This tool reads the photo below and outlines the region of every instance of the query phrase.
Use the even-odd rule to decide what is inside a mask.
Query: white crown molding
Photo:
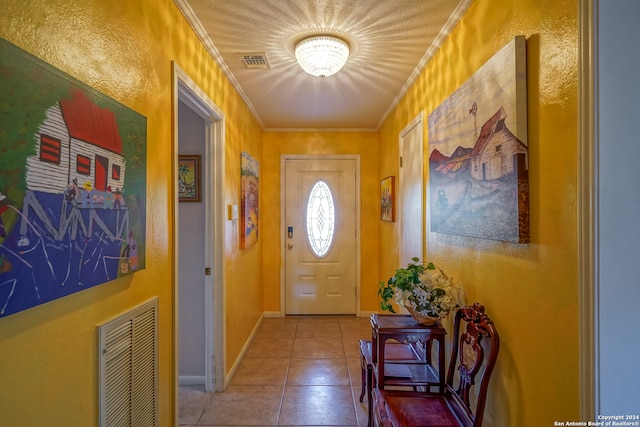
[[[439,48],[462,17],[473,1],[474,0],[465,0],[460,2],[441,30],[420,61],[401,89],[382,116],[377,125],[377,129],[379,129],[388,116],[406,94],[422,73],[427,64]]]
[[[378,132],[378,129],[370,128],[267,128],[262,130],[265,132],[322,132],[326,133],[333,132],[374,132],[372,133]]]
[[[248,97],[230,70],[199,20],[186,0],[174,0],[174,2],[205,47],[205,48],[224,73],[252,113],[262,128],[264,128],[264,123]]]

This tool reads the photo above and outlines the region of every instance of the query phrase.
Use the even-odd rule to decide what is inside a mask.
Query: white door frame
[[[286,245],[285,232],[286,228],[285,217],[285,190],[286,186],[285,167],[286,160],[355,160],[355,169],[356,178],[355,191],[356,199],[355,203],[356,227],[356,257],[355,276],[356,298],[356,316],[361,316],[361,301],[360,299],[361,289],[361,182],[360,154],[330,154],[324,155],[302,154],[282,154],[280,165],[281,186],[280,205],[281,218],[280,235],[281,258],[280,277],[280,311],[279,316],[283,318],[286,314],[285,306],[286,286],[286,267],[284,261],[286,257]]]
[[[598,307],[599,283],[596,271],[599,260],[597,236],[598,232],[598,161],[597,157],[598,147],[597,130],[598,126],[597,95],[597,70],[595,65],[597,61],[597,0],[580,0],[579,5],[579,123],[578,127],[579,141],[578,209],[579,291],[579,326],[580,346],[579,359],[580,419],[593,420],[600,410],[599,400],[599,371],[598,366],[599,330]]]
[[[225,382],[226,352],[224,331],[225,307],[223,302],[224,266],[224,203],[223,194],[225,135],[225,121],[224,114],[210,99],[206,94],[177,64],[173,63],[173,120],[174,124],[172,145],[173,161],[172,171],[173,187],[173,256],[174,332],[173,336],[176,415],[176,426],[178,414],[177,410],[179,375],[178,298],[179,268],[178,227],[179,213],[177,181],[178,149],[178,100],[182,101],[205,120],[205,158],[202,179],[208,184],[203,186],[212,190],[206,195],[202,195],[205,206],[205,266],[212,268],[212,274],[205,277],[205,390],[223,392],[226,386]]]

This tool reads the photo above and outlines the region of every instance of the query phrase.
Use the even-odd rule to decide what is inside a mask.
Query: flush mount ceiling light
[[[342,68],[346,62],[349,55],[349,45],[344,41],[336,37],[330,36],[314,36],[302,40],[295,46],[295,55],[298,62],[306,73],[323,78],[334,74]]]

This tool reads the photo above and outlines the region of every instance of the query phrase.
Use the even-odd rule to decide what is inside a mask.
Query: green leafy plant
[[[396,313],[393,303],[410,308],[423,315],[434,317],[444,317],[453,309],[459,306],[459,295],[460,289],[453,284],[453,280],[432,262],[421,263],[419,258],[414,257],[407,267],[397,269],[394,275],[386,282],[380,282],[378,295],[381,299],[380,306],[381,310]]]

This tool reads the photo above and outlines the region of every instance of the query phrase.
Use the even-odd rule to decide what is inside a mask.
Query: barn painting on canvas
[[[527,244],[530,240],[529,221],[529,194],[528,175],[529,163],[527,129],[526,58],[526,41],[524,36],[517,36],[499,51],[428,116],[429,176],[429,223],[432,232]]]

